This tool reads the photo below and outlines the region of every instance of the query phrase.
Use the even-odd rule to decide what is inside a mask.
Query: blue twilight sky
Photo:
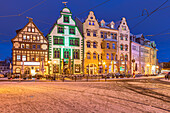
[[[2,60],[6,58],[7,56],[11,56],[12,50],[12,44],[10,40],[16,35],[15,30],[19,29],[25,26],[28,21],[24,16],[28,16],[34,18],[35,23],[42,32],[46,35],[53,23],[57,20],[60,15],[60,11],[64,6],[62,3],[63,0],[47,0],[42,4],[34,8],[27,12],[23,16],[17,17],[0,17],[0,59]],[[148,12],[151,12],[161,5],[161,4],[167,0],[111,0],[106,3],[92,10],[95,14],[98,20],[104,19],[106,21],[119,21],[122,17],[126,17],[130,29],[144,18],[144,17],[137,18],[133,19],[129,19],[138,16],[142,14],[143,9],[147,9]],[[148,18],[142,23],[130,31],[134,34],[144,33],[144,35],[148,35],[161,33],[170,33],[170,1],[169,1],[161,8],[164,8],[156,12]],[[44,0],[1,0],[0,5],[0,16],[13,15],[19,14]],[[157,47],[159,49],[158,54],[158,58],[160,62],[170,61],[170,34],[164,35],[159,35],[152,37],[147,37],[148,39],[156,41]],[[73,17],[105,1],[106,0],[66,0],[64,1],[68,1],[68,8],[73,12]],[[89,11],[77,17],[81,18],[85,18],[88,14]]]

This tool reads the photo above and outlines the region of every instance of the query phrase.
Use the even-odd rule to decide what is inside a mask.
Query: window
[[[75,40],[75,45],[78,46],[79,46],[79,40]]]
[[[35,60],[34,56],[31,56],[31,61],[35,61]]]
[[[115,44],[113,42],[112,47],[112,49],[115,49]]]
[[[101,23],[102,28],[104,25],[104,23]]]
[[[121,53],[120,60],[123,61],[124,59],[124,58],[122,54]]]
[[[107,49],[110,49],[109,44],[108,42],[107,45]]]
[[[129,56],[125,55],[125,61],[128,61],[128,57]]]
[[[103,38],[103,32],[101,32],[101,38]]]
[[[17,61],[21,61],[21,56],[19,55],[17,55]]]
[[[25,44],[21,44],[21,48],[25,48]]]
[[[93,21],[92,23],[93,27],[95,25]]]
[[[69,22],[69,17],[65,16],[64,17],[64,22],[70,23]]]
[[[126,30],[126,26],[122,26],[122,30]]]
[[[89,52],[87,54],[87,59],[91,59],[91,56]]]
[[[114,39],[118,40],[117,39],[117,34],[114,34]]]
[[[22,61],[26,61],[26,55],[22,55]]]
[[[33,41],[37,40],[36,39],[36,36],[33,36]]]
[[[96,53],[93,53],[93,59],[96,59]]]
[[[103,54],[101,54],[101,61],[103,58]]]
[[[87,30],[87,36],[90,36],[90,30]]]
[[[74,55],[74,59],[79,59],[79,53],[80,52],[76,51],[72,54]]]
[[[64,45],[64,37],[54,37],[54,44]]]
[[[93,17],[89,17],[92,19],[93,19]]]
[[[128,35],[125,35],[125,41],[128,41]]]
[[[75,29],[74,28],[70,28],[70,34],[75,34]]]
[[[107,38],[107,33],[105,33],[104,36],[104,38]]]
[[[93,42],[93,48],[96,48],[96,42]]]
[[[64,58],[69,58],[69,51],[65,51],[64,54]]]
[[[87,42],[87,47],[90,48],[90,42]]]
[[[73,42],[72,38],[70,41],[70,45],[74,45]]]
[[[96,31],[93,31],[93,37],[96,37]]]
[[[109,53],[107,53],[106,58],[108,61],[109,59]]]
[[[28,28],[28,32],[31,32],[31,28]]]
[[[40,49],[40,45],[37,45],[37,49]]]
[[[121,40],[123,40],[123,35],[121,33],[120,38],[121,36]]]
[[[113,39],[113,33],[111,33],[111,39]]]
[[[27,36],[27,40],[30,40],[30,36],[28,34]]]
[[[35,28],[32,28],[32,32],[35,32]]]
[[[37,40],[40,40],[39,36],[37,36]]]
[[[23,39],[26,40],[26,35],[23,35]]]
[[[64,33],[64,28],[59,26],[58,29],[58,33]]]
[[[54,58],[60,58],[60,51],[54,51]]]
[[[114,25],[112,23],[111,28],[114,28]]]
[[[117,59],[117,55],[115,55],[115,62]]]
[[[89,21],[89,25],[91,25],[91,21]]]
[[[123,49],[123,45],[121,43],[120,48],[122,51]]]
[[[128,51],[128,45],[125,45],[125,51]]]
[[[35,49],[36,47],[36,45],[32,45],[32,48]]]
[[[29,49],[29,44],[26,44],[26,48]]]
[[[113,52],[111,55],[111,60],[113,60]]]

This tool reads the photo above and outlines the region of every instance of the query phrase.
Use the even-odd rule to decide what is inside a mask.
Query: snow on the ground
[[[140,113],[144,112],[163,113],[170,112],[170,89],[168,85],[160,84],[153,85],[153,83],[133,82],[98,82],[94,83],[88,82],[90,83],[84,82],[85,83],[78,82],[74,83],[74,82],[65,83],[47,82],[0,82],[0,113],[21,113],[19,112],[27,113],[36,112],[47,113],[45,112],[52,113],[56,112],[59,113],[90,113],[94,112],[99,113],[97,112],[104,113],[118,113],[122,112],[131,113]],[[164,89],[163,90],[160,88],[167,88],[166,90]]]

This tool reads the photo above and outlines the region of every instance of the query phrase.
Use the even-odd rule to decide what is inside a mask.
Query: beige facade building
[[[36,74],[40,74],[45,73],[43,74],[48,74],[48,42],[46,38],[44,37],[42,33],[34,23],[32,19],[30,18],[28,23],[25,26],[25,27],[21,29],[16,31],[17,33],[17,35],[11,40],[13,45],[12,51],[13,59],[12,57],[13,65],[13,73],[16,74],[25,74],[34,76]]]

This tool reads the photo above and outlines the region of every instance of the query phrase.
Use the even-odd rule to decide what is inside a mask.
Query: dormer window
[[[111,28],[114,28],[114,26],[115,25],[111,24]]]
[[[102,28],[104,25],[104,23],[101,23]]]

